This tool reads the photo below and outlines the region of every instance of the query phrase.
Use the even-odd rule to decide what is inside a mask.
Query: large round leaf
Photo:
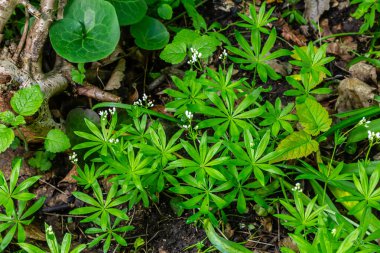
[[[0,153],[5,151],[12,143],[14,139],[14,133],[12,129],[6,127],[5,125],[1,124],[0,125]]]
[[[120,25],[129,25],[137,23],[142,20],[142,19],[145,15],[147,11],[147,5],[145,1],[146,0],[108,0],[115,8],[118,18]]]
[[[116,12],[113,6],[109,2],[102,0],[72,0],[66,7],[64,13],[64,18],[56,22],[52,25],[49,33],[52,45],[55,50],[59,55],[72,62],[81,63],[97,61],[104,58],[113,52],[119,40],[120,34],[120,30]]]
[[[135,43],[141,48],[148,50],[155,50],[162,49],[169,41],[169,34],[166,28],[159,20],[146,16],[138,23],[133,25],[132,25],[130,30],[132,35],[135,39]]]

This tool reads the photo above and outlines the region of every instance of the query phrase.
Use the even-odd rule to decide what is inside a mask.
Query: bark
[[[48,36],[49,28],[53,20],[53,15],[55,0],[41,0],[41,17],[36,19],[29,33],[26,43],[24,51],[23,64],[24,69],[31,73],[33,75],[38,75],[42,73],[42,69],[41,65],[42,59],[42,53],[43,47]]]
[[[18,2],[17,0],[0,0],[0,43],[2,42],[3,36],[3,31],[5,26],[7,22],[11,16]]]

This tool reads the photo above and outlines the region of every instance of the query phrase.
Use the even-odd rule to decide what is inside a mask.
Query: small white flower
[[[192,126],[190,125],[183,125],[181,126],[185,129],[188,129]]]
[[[110,115],[114,115],[116,111],[116,108],[114,107],[112,108],[111,108],[108,110],[110,114]]]
[[[334,227],[331,231],[331,233],[334,237],[335,236],[337,231],[336,230]]]
[[[193,117],[193,114],[190,112],[186,110],[185,113],[186,118],[190,119],[190,121]]]
[[[77,154],[74,152],[73,151],[72,155],[69,155],[69,159],[73,164],[74,162],[74,164],[78,162]]]
[[[364,116],[363,118],[359,121],[358,126],[364,125],[367,129],[369,127],[368,124],[372,122],[368,120],[368,122]]]
[[[46,232],[50,235],[53,235],[54,233],[53,228],[52,230],[52,226],[50,226],[48,227]]]
[[[295,185],[296,186],[292,188],[292,191],[302,192],[304,190],[301,188],[301,184],[300,183],[296,183]]]
[[[147,101],[148,97],[144,92],[142,99],[143,101]]]

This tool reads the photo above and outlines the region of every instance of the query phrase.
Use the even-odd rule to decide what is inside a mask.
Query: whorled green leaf
[[[62,152],[71,147],[70,142],[70,141],[66,134],[60,130],[56,129],[51,129],[53,130],[50,130],[46,137],[45,142],[45,150],[53,153]]]
[[[321,132],[327,131],[330,127],[332,120],[329,115],[326,109],[319,103],[313,99],[307,97],[304,102],[296,105],[297,113],[298,118],[300,123],[303,127],[304,131],[314,136],[318,135]]]
[[[300,131],[298,132],[294,132],[286,137],[286,138],[282,140],[276,149],[276,151],[283,152],[282,154],[271,161],[272,163],[287,160],[295,159],[308,156],[312,153],[317,151],[319,149],[319,145],[317,141],[313,140],[309,134],[304,131]]]
[[[135,39],[136,45],[143,49],[150,50],[156,50],[161,49],[166,46],[169,41],[169,34],[166,28],[160,21],[156,19],[151,17],[145,16],[140,22],[132,25],[130,29],[131,34]]]
[[[72,0],[67,5],[64,12],[64,18],[54,23],[51,27],[49,33],[51,42],[54,49],[60,56],[72,62],[79,63],[92,62],[104,58],[113,52],[119,40],[120,35],[120,31],[118,19],[115,9],[111,3],[103,0],[93,0],[89,1],[83,0]]]
[[[223,253],[251,253],[252,251],[239,244],[225,239],[217,234],[213,226],[209,220],[205,220],[203,226],[205,230],[207,236],[210,241],[214,247]]]
[[[5,151],[12,143],[14,139],[14,134],[13,130],[9,128],[2,124],[0,124],[0,153]]]
[[[161,53],[160,56],[161,59],[169,63],[173,64],[177,64],[181,62],[185,59],[187,51],[186,50],[186,44],[184,43],[170,43],[172,44],[168,44]]]
[[[142,20],[146,13],[148,8],[146,3],[145,0],[106,0],[108,1],[114,6],[116,11],[120,26],[121,25],[129,25],[137,23]]]
[[[16,92],[11,99],[10,103],[14,111],[19,114],[23,116],[30,116],[37,112],[43,102],[44,96],[39,86],[40,85],[32,85],[32,86],[24,88],[21,89]]]

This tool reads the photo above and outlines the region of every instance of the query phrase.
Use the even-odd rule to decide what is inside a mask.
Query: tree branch
[[[3,31],[5,26],[12,14],[18,2],[17,0],[0,0],[0,43],[2,42],[3,36]]]
[[[33,75],[42,73],[42,69],[41,65],[42,59],[42,53],[43,47],[48,35],[49,28],[53,20],[53,15],[55,0],[41,0],[41,17],[36,19],[33,25],[30,30],[29,36],[28,36],[24,50],[23,64],[23,68],[28,71]]]

